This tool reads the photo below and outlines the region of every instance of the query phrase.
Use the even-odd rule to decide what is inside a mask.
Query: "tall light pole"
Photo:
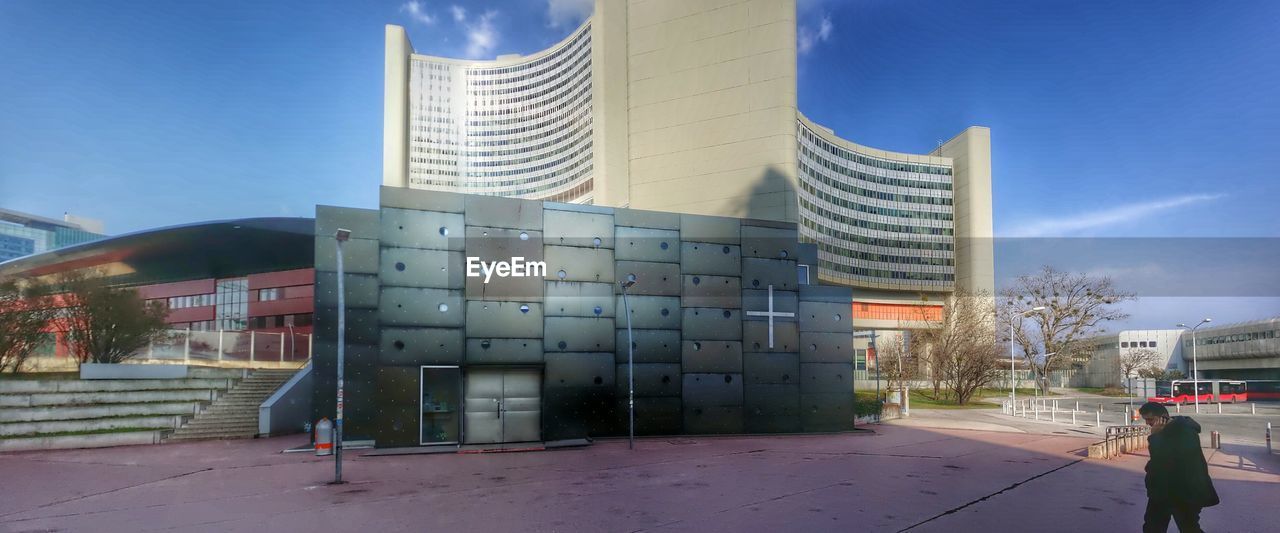
[[[1016,343],[1014,339],[1015,330],[1014,325],[1014,320],[1011,319],[1010,330],[1011,356],[1011,372],[1010,376],[1011,392],[1011,406],[1016,400],[1016,376],[1015,361]],[[1028,315],[1035,312],[1043,311],[1047,307],[1039,306],[1028,310],[1023,311],[1017,314],[1016,319],[1019,322]]]
[[[343,243],[349,240],[351,234],[350,230],[340,228],[335,231],[336,251],[338,306],[337,329],[337,388],[335,422],[334,427],[335,475],[334,484],[342,484],[343,417],[344,403],[345,332],[345,298],[343,252]]]
[[[1193,371],[1192,370],[1193,384],[1193,392],[1195,400],[1195,407],[1197,415],[1200,411],[1199,406],[1198,369],[1196,357],[1196,330],[1203,325],[1211,322],[1211,318],[1203,318],[1196,326],[1189,328],[1192,333]],[[1183,323],[1179,323],[1176,327],[1187,329],[1187,325]]]
[[[636,279],[634,274],[629,274],[626,280],[619,282],[623,298],[624,308],[624,313],[626,317],[628,337],[628,376],[629,386],[628,399],[629,421],[629,449],[634,449],[634,387],[633,354],[634,344],[632,334],[631,320],[627,298],[627,289],[636,284]]]

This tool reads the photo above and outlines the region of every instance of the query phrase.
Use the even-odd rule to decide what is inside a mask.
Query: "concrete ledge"
[[[155,390],[210,389],[228,390],[234,385],[233,379],[225,378],[182,378],[171,379],[143,379],[133,380],[129,379],[95,380],[6,380],[0,381],[0,394],[31,393],[85,392],[109,392]]]
[[[158,365],[85,363],[80,366],[80,376],[82,380],[109,379],[179,379],[188,377],[188,365]]]
[[[138,432],[130,432],[44,437],[36,437],[0,440],[0,452],[31,450],[91,448],[148,444],[157,444],[161,442],[162,431],[142,431]]]
[[[161,415],[159,416],[119,417],[82,420],[65,420],[0,423],[0,438],[6,438],[17,435],[32,435],[56,433],[86,432],[134,428],[157,429],[175,429],[181,425],[183,416]]]
[[[148,391],[108,392],[35,393],[27,394],[10,394],[0,395],[0,407],[26,407],[49,406],[88,405],[107,403],[171,402],[178,401],[197,401],[210,402],[217,398],[215,391],[205,389],[203,390],[170,390]]]
[[[200,411],[200,402],[158,402],[156,403],[126,404],[107,404],[88,406],[21,407],[0,409],[0,423],[52,421],[63,420],[78,420],[108,417],[137,416],[193,416]]]

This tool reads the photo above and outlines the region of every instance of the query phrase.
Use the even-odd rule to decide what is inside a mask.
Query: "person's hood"
[[[1177,432],[1186,431],[1198,434],[1201,432],[1201,426],[1195,421],[1192,418],[1184,416],[1176,416],[1171,418],[1166,427],[1166,431],[1172,430]]]

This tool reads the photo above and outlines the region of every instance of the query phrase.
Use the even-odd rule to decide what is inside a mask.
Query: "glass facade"
[[[955,276],[954,247],[954,211],[952,191],[952,167],[941,158],[913,157],[893,158],[845,141],[826,131],[810,127],[802,120],[797,122],[800,235],[802,241],[817,243],[819,251],[819,278],[828,282],[877,288],[935,290],[953,289]]]
[[[244,278],[218,280],[216,284],[216,302],[215,319],[220,330],[242,330],[247,329],[248,305],[248,280]]]
[[[591,203],[593,190],[591,33],[589,22],[555,47],[515,63],[503,61],[468,62],[413,55],[409,73],[409,188],[570,202]]]
[[[29,219],[15,212],[7,212],[11,215],[5,220],[0,220],[0,261],[4,261],[98,239],[104,236],[74,227],[60,225],[47,219]]]

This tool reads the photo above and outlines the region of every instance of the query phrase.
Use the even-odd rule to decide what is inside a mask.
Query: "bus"
[[[1247,394],[1247,399],[1251,401],[1265,400],[1280,401],[1280,380],[1246,380]]]
[[[1217,403],[1248,401],[1249,397],[1248,393],[1249,389],[1245,381],[1233,380],[1221,380],[1208,379],[1204,380],[1184,380],[1156,381],[1156,395],[1147,399],[1148,401],[1167,404]]]

